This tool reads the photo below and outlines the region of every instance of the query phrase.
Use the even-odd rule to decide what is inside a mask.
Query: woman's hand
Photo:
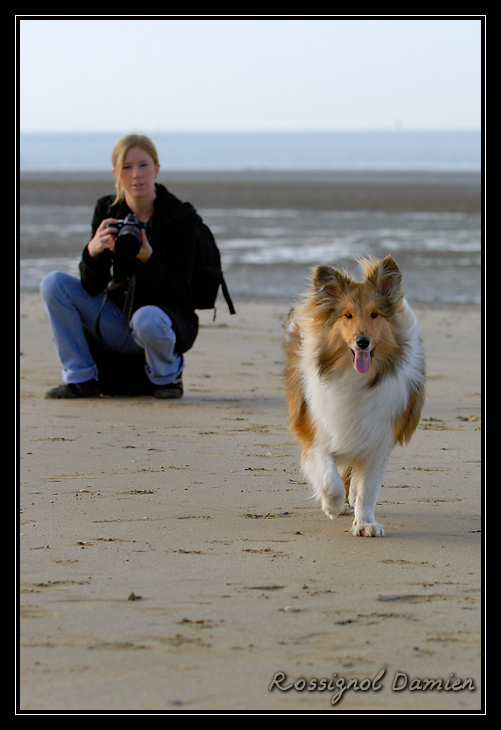
[[[117,221],[113,217],[102,221],[97,230],[93,238],[89,243],[87,248],[90,256],[93,258],[98,256],[107,249],[113,252],[118,231],[113,225]],[[141,230],[141,246],[136,257],[143,263],[149,261],[153,251],[145,234],[145,230]]]
[[[107,249],[113,251],[118,230],[112,226],[117,220],[113,218],[103,220],[96,231],[95,235],[89,243],[87,247],[89,254],[92,258],[97,257]]]
[[[150,258],[153,251],[146,236],[145,231],[141,229],[141,246],[136,258],[138,258],[142,263],[146,263]]]

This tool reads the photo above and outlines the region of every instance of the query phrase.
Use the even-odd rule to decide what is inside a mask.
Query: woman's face
[[[134,197],[140,197],[147,196],[155,192],[154,183],[161,165],[155,163],[152,157],[141,147],[135,146],[128,150],[125,157],[121,175],[121,180],[125,194]]]

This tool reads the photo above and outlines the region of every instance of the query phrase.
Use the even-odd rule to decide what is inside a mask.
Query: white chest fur
[[[405,381],[402,377],[388,376],[372,388],[367,388],[367,378],[353,370],[331,379],[322,380],[317,374],[306,379],[306,393],[317,430],[317,439],[322,441],[326,449],[335,456],[347,458],[360,457],[381,449],[386,450],[392,446],[392,429],[393,419],[405,409],[408,397],[408,389]]]

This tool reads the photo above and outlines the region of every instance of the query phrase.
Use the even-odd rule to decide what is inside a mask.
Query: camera
[[[141,230],[145,230],[146,224],[138,220],[137,216],[131,213],[125,219],[116,221],[113,225],[118,231],[114,247],[114,255],[125,261],[130,261],[136,257],[141,247]]]

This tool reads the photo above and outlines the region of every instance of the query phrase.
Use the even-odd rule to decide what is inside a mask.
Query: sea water
[[[189,132],[155,133],[151,134],[163,166],[172,171],[219,171],[273,170],[277,171],[336,170],[352,171],[367,170],[407,171],[414,170],[439,171],[468,171],[479,172],[481,168],[481,134],[476,132],[394,132],[255,132]],[[19,165],[21,171],[108,171],[111,166],[111,149],[121,135],[112,133],[26,133],[19,136]]]

